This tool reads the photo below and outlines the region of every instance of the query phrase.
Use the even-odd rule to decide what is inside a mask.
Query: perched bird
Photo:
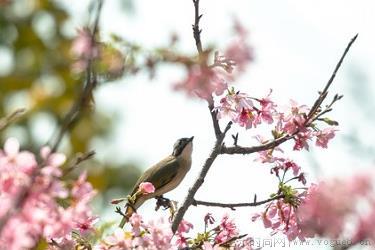
[[[178,139],[174,145],[172,154],[162,160],[145,171],[137,181],[130,195],[131,196],[137,193],[140,184],[144,182],[149,182],[154,185],[155,189],[153,193],[137,195],[133,203],[126,205],[125,215],[122,220],[119,226],[122,227],[126,224],[133,213],[147,200],[164,194],[176,188],[181,182],[191,167],[193,145],[192,143],[194,136],[189,138],[184,138]]]

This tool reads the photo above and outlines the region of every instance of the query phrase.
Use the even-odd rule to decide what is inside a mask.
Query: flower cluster
[[[254,215],[253,220],[262,220],[264,227],[273,229],[272,234],[280,232],[286,235],[289,240],[293,240],[298,237],[302,241],[309,237],[319,236],[334,239],[340,239],[343,237],[348,237],[347,232],[353,232],[349,239],[353,244],[365,240],[370,240],[375,242],[375,228],[372,222],[375,215],[374,184],[372,175],[359,174],[349,179],[333,179],[321,182],[317,184],[313,184],[305,191],[300,193],[290,187],[282,186],[279,188],[285,197],[272,202],[267,205],[265,211]]]
[[[303,172],[301,172],[301,167],[291,160],[279,157],[277,158],[272,158],[268,162],[273,164],[271,170],[271,174],[275,174],[279,181],[278,190],[276,194],[272,194],[271,197],[282,196],[282,198],[280,198],[267,204],[264,212],[255,214],[252,218],[253,221],[261,219],[265,228],[270,228],[274,231],[270,234],[274,234],[280,232],[286,235],[289,240],[293,240],[297,237],[302,240],[310,235],[306,235],[302,232],[296,212],[301,203],[305,200],[307,193],[306,191],[298,192],[298,189],[292,187],[289,183],[294,180],[296,180],[304,185],[307,183]],[[288,177],[288,173],[291,173],[292,177]]]
[[[227,87],[229,81],[233,81],[238,74],[232,74],[235,65],[238,69],[238,73],[242,73],[244,70],[247,64],[253,60],[253,55],[252,50],[247,43],[247,31],[237,21],[234,29],[235,31],[236,39],[228,45],[224,52],[224,55],[220,55],[216,51],[214,57],[214,63],[208,66],[206,53],[202,54],[204,58],[201,58],[201,62],[191,65],[187,65],[188,70],[187,77],[181,81],[175,83],[174,88],[177,90],[184,90],[191,96],[197,96],[210,102],[212,101],[212,95],[214,94],[218,96],[222,95]]]
[[[220,99],[220,104],[214,108],[218,113],[218,119],[222,119],[228,117],[234,122],[247,129],[255,127],[263,122],[270,124],[274,122],[274,117],[278,115],[276,109],[276,105],[270,98],[271,91],[265,98],[259,99],[249,97],[247,94],[235,91],[234,88],[228,89],[227,95]],[[253,103],[257,102],[258,106]]]
[[[93,248],[99,250],[112,250],[133,249],[137,248],[142,249],[171,249],[172,247],[171,239],[173,235],[171,230],[170,223],[162,219],[156,221],[152,221],[148,223],[144,223],[141,216],[138,214],[134,213],[130,218],[131,230],[127,232],[120,228],[117,228],[114,233],[106,237],[98,244]]]
[[[180,82],[177,82],[174,86],[176,90],[182,89],[192,96],[197,96],[203,99],[210,100],[213,93],[217,95],[222,95],[227,87],[227,82],[225,78],[226,76],[222,69],[212,68],[205,66],[198,65],[190,66],[187,78]]]
[[[191,244],[189,246],[193,248],[201,248],[207,250],[228,248],[237,250],[244,249],[251,250],[253,245],[253,241],[251,237],[246,237],[247,235],[239,236],[239,231],[234,221],[226,214],[222,218],[219,224],[215,226],[215,220],[209,212],[204,218],[205,227],[204,232],[198,233],[195,238],[191,238],[188,242]]]
[[[309,149],[309,142],[315,137],[316,141],[315,145],[326,149],[329,141],[334,137],[337,130],[332,125],[337,125],[327,118],[322,120],[331,126],[320,130],[315,124],[311,123],[311,118],[308,120],[309,108],[305,105],[300,105],[291,99],[289,106],[285,108],[285,112],[277,109],[278,106],[271,98],[272,89],[264,98],[260,98],[251,97],[245,93],[242,93],[232,88],[228,90],[226,95],[220,99],[220,103],[216,105],[215,109],[218,113],[218,119],[228,118],[233,122],[247,129],[254,128],[263,123],[276,125],[272,132],[275,140],[285,135],[289,135],[293,137],[295,143],[293,148],[294,150]],[[258,135],[258,140],[261,139],[264,143],[268,142]]]
[[[312,235],[317,235],[337,239],[342,235],[349,224],[353,225],[357,224],[352,240],[354,243],[360,240],[369,239],[375,241],[374,233],[375,229],[373,223],[369,223],[375,213],[374,192],[374,181],[372,176],[367,174],[358,174],[348,179],[334,179],[320,182],[318,185],[312,185],[309,190],[306,198],[298,210],[298,216],[300,219],[300,225],[302,230]],[[366,206],[368,208],[363,210]]]
[[[281,232],[287,236],[288,240],[293,240],[297,237],[304,241],[304,235],[302,235],[301,230],[298,223],[298,219],[296,215],[296,207],[295,207],[288,203],[283,199],[278,200],[270,203],[267,207],[265,211],[261,213],[255,214],[252,218],[253,221],[261,219],[265,228],[270,228],[273,230],[272,235],[278,232]]]
[[[60,167],[65,161],[65,155],[57,153],[51,153],[49,149],[45,147],[41,151],[41,158],[43,162],[43,166],[38,166],[35,155],[27,151],[20,151],[18,140],[11,138],[6,141],[3,150],[0,150],[0,221],[9,217],[2,229],[0,237],[0,245],[6,245],[8,250],[29,249],[34,247],[38,243],[39,239],[44,239],[62,247],[73,244],[73,240],[70,233],[74,230],[80,233],[84,234],[92,230],[97,218],[93,214],[89,204],[95,193],[91,186],[86,180],[86,175],[82,174],[77,181],[74,182],[71,189],[66,188],[65,184],[61,180],[62,172]],[[61,200],[70,205],[64,207],[60,205]],[[21,195],[25,196],[24,202],[20,203],[19,200]]]
[[[336,129],[331,125],[338,125],[327,118],[319,119],[332,126],[319,129],[315,123],[318,119],[319,113],[311,115],[310,110],[306,105],[300,105],[296,102],[291,100],[289,105],[282,111],[279,110],[279,106],[272,101],[271,96],[272,90],[264,98],[256,98],[240,92],[232,88],[228,90],[226,95],[220,99],[220,103],[215,107],[218,119],[223,119],[228,118],[233,122],[246,129],[255,128],[259,125],[264,123],[274,125],[272,132],[273,139],[276,140],[284,136],[290,136],[294,141],[293,150],[309,149],[309,141],[315,138],[315,144],[320,147],[327,148],[327,144],[335,135]],[[274,146],[269,149],[259,152],[255,160],[271,165],[270,173],[275,175],[278,179],[279,183],[278,188],[276,193],[271,195],[271,198],[276,196],[281,197],[269,203],[266,207],[265,211],[257,214],[253,218],[253,220],[261,219],[265,228],[271,228],[274,233],[280,232],[286,235],[290,241],[298,237],[302,240],[313,235],[302,228],[301,221],[297,214],[299,207],[313,190],[306,191],[307,187],[293,187],[290,182],[295,180],[304,186],[307,182],[304,174],[298,164],[282,155],[284,151],[278,146]],[[254,137],[262,145],[267,144],[269,141],[259,134]]]
[[[192,223],[182,220],[174,237],[171,229],[171,225],[170,221],[161,218],[157,220],[145,223],[139,214],[134,213],[129,219],[131,226],[130,231],[118,228],[110,235],[106,237],[98,244],[93,248],[97,250],[108,250],[133,249],[133,248],[154,250],[155,249],[182,249],[187,247],[192,248],[196,248],[208,250],[215,249],[220,249],[223,247],[231,247],[231,249],[243,249],[252,250],[252,239],[249,237],[240,239],[237,228],[234,222],[226,214],[222,219],[219,225],[213,227],[212,229],[208,230],[209,225],[213,225],[215,221],[209,213],[205,218],[205,232],[197,234],[195,238],[189,237],[187,235],[193,227]]]
[[[243,72],[245,70],[248,63],[254,60],[254,58],[253,51],[251,47],[250,48],[247,41],[248,33],[248,32],[242,24],[237,20],[235,20],[234,26],[234,30],[235,38],[227,47],[224,52],[224,57],[234,62],[239,72]]]

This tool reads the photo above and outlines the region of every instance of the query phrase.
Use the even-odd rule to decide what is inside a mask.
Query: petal
[[[49,164],[51,164],[53,166],[60,166],[65,163],[66,159],[66,156],[63,154],[59,153],[56,153],[52,154],[49,158]]]
[[[20,145],[17,139],[12,137],[13,138],[9,138],[5,143],[4,148],[5,153],[10,157],[14,157],[18,154]]]
[[[47,159],[47,158],[50,154],[51,150],[49,146],[45,146],[41,148],[40,153],[41,156],[44,160]]]

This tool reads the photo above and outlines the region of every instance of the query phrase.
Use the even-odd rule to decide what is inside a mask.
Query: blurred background
[[[195,135],[192,169],[181,186],[166,196],[174,200],[182,201],[199,172],[214,143],[214,135],[209,113],[205,102],[173,90],[172,84],[183,79],[186,73],[184,66],[154,63],[149,55],[161,52],[162,48],[172,47],[183,54],[194,56],[196,51],[191,28],[194,18],[192,1],[105,0],[100,21],[100,40],[111,45],[108,60],[123,59],[124,71],[100,75],[98,87],[95,91],[92,104],[72,130],[64,138],[59,150],[71,157],[77,152],[97,151],[95,157],[71,174],[76,175],[83,169],[87,169],[90,181],[99,192],[95,205],[104,220],[119,220],[109,201],[127,194],[142,171],[170,153],[176,139]],[[308,173],[308,181],[315,182],[320,179],[337,176],[349,176],[356,172],[372,169],[375,161],[375,135],[373,131],[375,120],[375,30],[375,3],[370,0],[263,1],[259,0],[239,1],[201,0],[202,46],[223,50],[233,37],[232,26],[237,18],[249,32],[249,39],[255,59],[235,84],[235,88],[255,96],[265,96],[272,87],[274,99],[281,104],[287,104],[291,98],[302,104],[312,105],[320,89],[324,86],[349,40],[358,32],[359,37],[347,57],[331,89],[330,94],[343,93],[344,97],[336,106],[329,117],[339,122],[339,131],[327,150],[311,147],[309,152],[289,152],[291,145],[283,146],[287,153]],[[0,5],[0,118],[18,108],[27,108],[27,114],[1,134],[2,144],[7,137],[13,136],[20,140],[23,148],[31,149],[35,152],[49,140],[78,95],[84,76],[71,69],[75,59],[70,51],[78,29],[91,24],[96,1],[1,0]],[[270,176],[268,168],[253,161],[254,155],[244,156],[220,156],[213,165],[203,186],[197,194],[197,199],[222,202],[250,202],[256,192],[259,201],[276,190],[277,181]],[[251,214],[262,208],[243,208],[231,212],[243,231],[261,239],[269,239],[269,231],[259,231],[259,225],[251,223]],[[191,207],[185,217],[203,228],[203,217],[209,210],[218,218],[227,211],[202,207]],[[239,132],[239,145],[252,145],[256,142],[251,137],[259,132],[269,135],[268,128],[247,131],[236,127],[230,133]],[[148,218],[154,217],[154,201],[150,201],[140,211]],[[229,136],[226,144],[233,143]],[[159,210],[158,215],[167,213]]]

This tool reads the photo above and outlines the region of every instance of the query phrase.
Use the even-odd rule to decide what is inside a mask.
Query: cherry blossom
[[[153,184],[149,182],[142,182],[139,186],[139,192],[145,194],[147,194],[155,192],[155,188]]]
[[[370,218],[374,210],[370,210],[367,216],[357,210],[356,204],[366,202],[374,208],[372,195],[373,189],[373,179],[371,175],[366,175],[360,174],[352,177],[350,181],[343,179],[334,179],[320,182],[319,184],[311,186],[305,199],[298,211],[298,216],[300,219],[301,228],[305,231],[311,234],[315,234],[336,239],[343,233],[346,228],[347,222],[351,220],[359,219],[359,225],[355,238],[364,233],[367,227],[370,229],[373,226],[366,226],[366,220]]]
[[[228,76],[221,69],[217,68],[210,68],[205,66],[195,65],[188,68],[188,73],[186,79],[176,83],[173,87],[177,90],[182,90],[186,91],[191,96],[197,96],[201,98],[206,100],[211,101],[212,97],[212,94],[221,95],[227,87],[227,82]]]
[[[321,147],[323,148],[327,148],[328,141],[335,137],[335,132],[338,130],[332,127],[328,127],[315,133],[316,139],[316,145]]]
[[[0,151],[0,182],[1,186],[0,202],[2,205],[0,211],[1,219],[7,211],[13,207],[18,196],[22,192],[27,188],[25,201],[23,202],[19,212],[9,218],[0,235],[0,245],[7,244],[8,249],[29,249],[36,245],[39,238],[43,238],[48,242],[54,239],[54,242],[68,245],[72,240],[70,235],[73,230],[77,230],[83,234],[92,230],[97,218],[93,214],[89,204],[95,193],[90,184],[86,182],[86,175],[82,174],[77,181],[73,183],[73,187],[71,191],[67,189],[65,185],[60,178],[62,175],[61,166],[65,161],[65,156],[58,153],[51,153],[50,148],[42,148],[41,152],[42,166],[38,168],[34,155],[30,152],[19,150],[19,144],[16,139],[12,138],[6,141],[4,149]],[[57,199],[65,199],[70,205],[64,208],[57,203]],[[35,178],[31,177],[35,172]],[[69,196],[73,200],[69,202]]]
[[[72,44],[71,51],[79,58],[90,59],[98,55],[98,51],[94,43],[93,42],[92,36],[90,30],[87,28],[77,29],[78,34],[76,38],[74,40]]]
[[[229,44],[225,50],[224,54],[226,58],[227,58],[234,61],[239,72],[243,72],[245,70],[248,63],[254,60],[253,51],[252,49],[248,44],[247,40],[248,32],[242,24],[237,20],[235,20],[234,31],[235,35],[235,39]]]
[[[229,217],[228,215],[224,215],[220,223],[218,231],[219,231],[215,238],[215,242],[219,244],[222,243],[226,242],[234,237],[238,235],[238,231],[236,226],[233,220],[229,219]]]

